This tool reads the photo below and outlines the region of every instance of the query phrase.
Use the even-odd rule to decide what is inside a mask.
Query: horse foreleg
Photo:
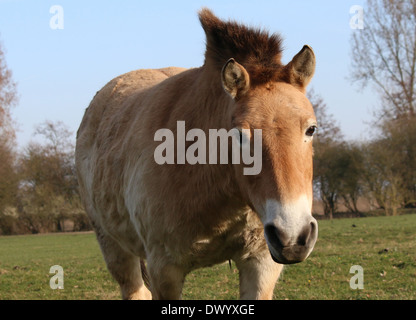
[[[119,283],[123,300],[124,299],[129,300],[147,300],[152,298],[150,291],[146,288],[143,280],[141,271],[140,258],[126,251],[114,240],[110,236],[103,232],[98,228],[96,228],[97,239],[99,243],[108,269],[115,280]]]
[[[273,293],[275,285],[283,268],[283,265],[275,263],[268,252],[261,256],[253,256],[243,259],[238,259],[235,261],[238,269],[239,269],[240,291],[240,299],[247,300],[271,300],[273,297]]]
[[[177,300],[181,299],[182,291],[184,283],[185,278],[185,274],[183,270],[178,266],[168,261],[162,256],[156,256],[151,255],[147,261],[148,270],[150,281],[150,285],[153,299],[160,300]]]

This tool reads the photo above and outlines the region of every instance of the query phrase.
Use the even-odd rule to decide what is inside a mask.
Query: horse
[[[119,285],[122,299],[181,299],[185,276],[194,269],[211,266],[233,260],[239,272],[239,293],[241,299],[272,299],[274,288],[284,265],[304,261],[312,251],[317,238],[318,226],[312,215],[313,136],[317,128],[313,107],[304,93],[315,71],[315,55],[311,47],[306,45],[286,64],[282,64],[282,39],[279,34],[248,26],[234,20],[221,20],[210,9],[204,8],[197,13],[206,37],[205,63],[199,68],[184,69],[175,67],[137,70],[116,77],[98,91],[87,108],[77,133],[76,150],[76,167],[82,200],[93,227],[108,270]],[[260,156],[262,169],[256,174],[245,174],[243,162],[192,163],[180,161],[193,144],[187,139],[181,149],[174,153],[173,163],[158,163],[154,153],[164,139],[156,139],[156,132],[162,128],[177,136],[179,121],[189,128],[195,128],[207,134],[212,129],[237,130],[238,136],[227,140],[226,149],[240,143],[240,148],[253,146],[254,130],[261,130]],[[179,149],[177,144],[164,152]]]

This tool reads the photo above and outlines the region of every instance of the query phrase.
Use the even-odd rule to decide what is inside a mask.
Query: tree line
[[[91,229],[89,222],[82,205],[78,191],[78,185],[75,171],[74,154],[74,149],[70,139],[72,135],[63,123],[46,121],[36,128],[35,134],[41,136],[45,142],[41,144],[33,142],[29,143],[20,154],[14,152],[12,148],[5,148],[4,144],[0,146],[0,234],[41,233],[63,231],[83,231]]]

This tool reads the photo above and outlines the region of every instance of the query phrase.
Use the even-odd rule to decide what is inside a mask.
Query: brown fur
[[[312,159],[312,146],[309,140],[305,140],[304,133],[314,118],[312,107],[303,94],[304,88],[312,75],[301,78],[298,73],[305,74],[294,60],[291,67],[280,65],[281,45],[280,37],[251,29],[233,22],[222,22],[205,8],[199,15],[207,36],[207,47],[205,65],[199,68],[187,70],[176,68],[134,71],[115,78],[96,94],[85,114],[77,134],[76,163],[81,195],[96,232],[105,259],[110,272],[119,283],[124,299],[173,299],[180,298],[183,282],[187,273],[194,269],[233,259],[240,271],[240,297],[251,299],[270,299],[282,266],[272,260],[263,235],[262,211],[266,200],[273,199],[286,203],[305,193],[311,198]],[[208,134],[210,128],[261,128],[263,132],[263,170],[259,176],[245,176],[241,174],[242,166],[229,164],[217,165],[158,165],[152,156],[159,142],[154,141],[154,134],[160,127],[175,131],[178,120],[184,120],[187,129],[200,128]],[[237,72],[237,84],[245,77],[244,93],[238,85],[235,100],[222,87],[221,74],[224,64],[233,57],[242,72]],[[140,259],[146,259],[149,272],[151,295],[144,285],[140,270]],[[314,73],[308,66],[306,72]]]
[[[205,59],[205,63],[210,64],[220,70],[227,60],[232,57],[246,68],[250,76],[252,86],[260,85],[276,79],[282,67],[281,61],[282,45],[282,40],[279,34],[275,34],[269,35],[268,32],[257,29],[249,28],[234,21],[225,22],[220,20],[208,9],[202,9],[199,16],[207,37]]]

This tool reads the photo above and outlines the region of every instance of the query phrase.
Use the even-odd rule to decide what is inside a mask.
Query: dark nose
[[[269,247],[270,252],[272,257],[275,262],[283,264],[291,264],[300,262],[305,260],[312,250],[316,241],[318,232],[317,223],[314,218],[312,221],[306,224],[296,236],[292,237],[286,232],[273,224],[267,224],[265,227],[265,234]]]

